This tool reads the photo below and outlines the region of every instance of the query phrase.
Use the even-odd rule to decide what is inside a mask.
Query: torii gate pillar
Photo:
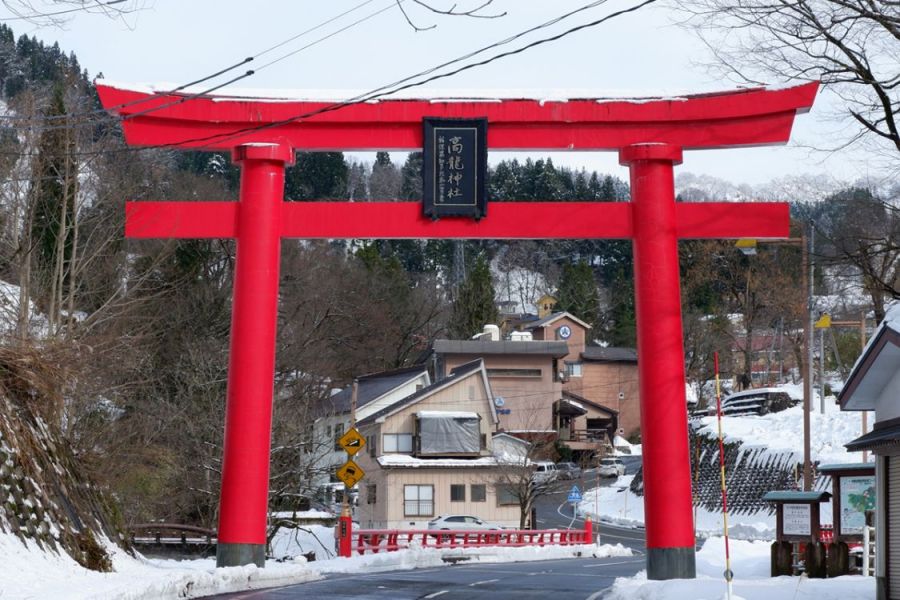
[[[242,168],[237,225],[237,242],[232,314],[219,524],[217,535],[217,564],[222,565],[265,564],[265,528],[258,525],[267,521],[267,516],[274,367],[277,321],[283,198],[285,165],[293,163],[293,150],[289,145],[273,144],[242,144],[234,149],[233,160]]]
[[[685,376],[680,291],[678,245],[673,166],[682,162],[682,148],[666,144],[637,144],[620,150],[620,163],[630,167],[634,236],[633,249],[634,259],[638,363],[641,367],[639,380],[643,465],[648,576],[652,579],[695,578],[694,530],[692,519],[692,498],[685,388]]]

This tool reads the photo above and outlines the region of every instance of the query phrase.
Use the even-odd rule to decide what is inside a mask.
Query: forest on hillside
[[[24,353],[38,350],[57,378],[48,383],[50,402],[38,407],[46,420],[58,427],[96,479],[120,501],[128,522],[156,519],[214,525],[218,501],[234,250],[231,240],[124,240],[124,200],[236,199],[240,173],[224,154],[125,147],[118,121],[100,109],[90,78],[73,55],[0,25],[0,92],[4,104],[0,127],[0,300],[4,346]],[[310,478],[297,458],[308,441],[307,424],[320,413],[331,390],[346,384],[355,376],[411,364],[438,337],[467,338],[496,317],[497,302],[507,300],[526,312],[542,293],[555,293],[562,308],[592,324],[594,344],[635,345],[631,243],[609,240],[448,242],[430,240],[322,242],[287,240],[283,244],[276,373],[276,405],[271,492],[273,506],[291,506]],[[806,292],[799,287],[800,247],[762,244],[756,256],[743,256],[730,242],[690,241],[681,244],[685,338],[689,376],[700,381],[710,376],[712,351],[722,351],[729,374],[744,374],[750,365],[731,351],[736,341],[778,329],[799,361]],[[816,202],[793,198],[794,236],[804,227],[816,235],[816,294],[843,297],[848,310],[864,309],[880,320],[888,300],[899,297],[900,221],[897,214],[898,192],[847,186]],[[399,157],[380,151],[367,162],[332,152],[299,154],[286,174],[286,200],[418,201],[421,195],[421,153]],[[628,201],[628,184],[613,175],[557,167],[550,158],[498,161],[489,172],[489,201]]]

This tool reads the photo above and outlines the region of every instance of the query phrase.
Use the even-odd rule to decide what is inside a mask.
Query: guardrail
[[[584,529],[564,530],[393,530],[372,529],[352,531],[352,548],[358,554],[375,554],[381,552],[390,552],[408,548],[412,546],[442,549],[455,548],[547,546],[554,545],[562,546],[588,544],[593,542],[592,520],[586,519]]]
[[[216,532],[211,529],[187,525],[168,523],[145,523],[132,525],[129,529],[129,536],[132,544],[180,545],[211,545],[216,543]]]

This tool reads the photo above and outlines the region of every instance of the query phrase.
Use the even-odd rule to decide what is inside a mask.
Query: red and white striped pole
[[[732,589],[733,573],[730,567],[730,553],[728,531],[728,517],[727,490],[725,472],[725,458],[722,425],[722,415],[720,386],[718,353],[714,352],[714,366],[716,390],[717,417],[718,429],[720,473],[723,513],[723,525],[725,545],[725,558],[726,568],[724,574],[727,584],[727,599],[731,600],[732,596]]]

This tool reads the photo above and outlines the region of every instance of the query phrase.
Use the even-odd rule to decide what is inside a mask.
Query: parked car
[[[502,526],[492,523],[487,522],[477,517],[470,515],[441,515],[428,522],[428,529],[443,530],[492,530],[503,529]]]
[[[580,478],[583,470],[576,464],[572,462],[562,462],[557,464],[558,478],[561,479],[571,480]]]
[[[600,477],[618,477],[625,474],[625,465],[621,460],[617,458],[608,457],[601,459],[598,470]]]
[[[559,478],[559,472],[556,464],[548,461],[542,461],[534,463],[535,469],[531,476],[534,483],[541,484],[551,483]]]

